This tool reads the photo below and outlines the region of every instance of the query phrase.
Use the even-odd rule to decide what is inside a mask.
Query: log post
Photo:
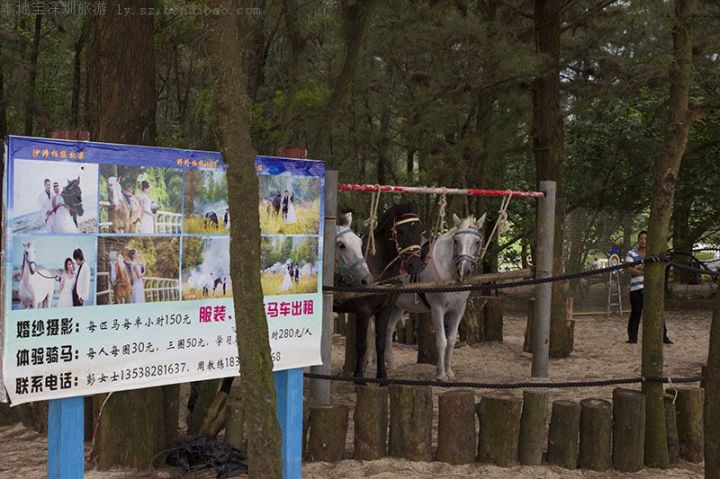
[[[223,391],[218,391],[208,410],[207,414],[200,429],[199,434],[203,436],[215,437],[223,427],[225,423],[227,415],[227,411],[226,407],[229,394]]]
[[[547,391],[535,390],[527,390],[523,392],[523,400],[518,452],[518,460],[520,464],[527,465],[540,465],[542,462],[542,455],[547,436],[547,425],[549,394]]]
[[[548,463],[558,465],[567,469],[576,469],[578,461],[578,439],[579,433],[581,408],[577,402],[568,400],[557,400],[553,402],[551,419],[548,440]]]
[[[491,296],[483,297],[486,301],[483,311],[484,325],[485,341],[503,341],[503,309],[501,297]]]
[[[639,391],[620,388],[616,388],[613,392],[613,464],[615,469],[622,472],[636,472],[643,468],[644,462],[645,422],[645,396]]]
[[[437,450],[437,460],[455,465],[472,463],[475,459],[477,434],[475,428],[475,400],[474,393],[469,390],[457,390],[443,393],[439,397],[438,443]]]
[[[308,460],[313,461],[333,462],[343,459],[345,448],[345,441],[348,424],[348,407],[344,405],[317,405],[310,408],[310,424],[308,450]]]
[[[676,412],[675,398],[674,394],[666,394],[664,397],[667,437],[668,451],[670,464],[678,464],[680,457],[680,450],[677,427]]]
[[[677,413],[677,427],[680,450],[680,457],[692,463],[699,463],[703,461],[704,430],[703,429],[703,389],[699,388],[678,388],[678,394],[676,403]]]
[[[356,318],[354,313],[348,313],[346,317],[347,318],[345,328],[345,355],[343,369],[343,374],[349,376],[354,374],[356,361]]]
[[[532,353],[532,335],[534,320],[534,311],[535,299],[530,297],[528,304],[528,314],[526,327],[523,348],[523,352]]]
[[[580,468],[601,471],[608,470],[612,464],[612,407],[610,402],[599,399],[585,399],[580,402],[581,408],[580,431]]]
[[[434,330],[430,313],[425,313],[416,315],[417,321],[417,331],[418,355],[417,364],[437,364],[437,350]]]
[[[522,400],[518,398],[499,397],[485,396],[476,406],[476,411],[479,417],[480,427],[478,455],[479,461],[494,464],[503,467],[511,466],[517,463],[522,404]]]
[[[387,456],[388,412],[388,388],[374,385],[359,386],[356,389],[356,405],[353,418],[354,430],[354,460],[375,460]]]
[[[391,385],[389,389],[390,401],[390,418],[389,455],[395,457],[403,457],[409,460],[418,461],[432,461],[432,432],[433,406],[432,389],[429,385],[420,387]]]
[[[565,308],[566,316],[566,339],[565,341],[563,357],[569,356],[572,352],[574,348],[574,337],[575,321],[573,316],[573,312],[574,302],[573,297],[569,296],[566,299],[566,310]]]
[[[416,314],[410,313],[407,318],[405,322],[405,330],[406,344],[417,344],[415,324],[417,323]]]
[[[239,398],[231,398],[228,400],[227,409],[227,418],[224,441],[231,446],[239,450],[245,450],[244,441],[244,410],[242,400]]]
[[[486,297],[481,295],[480,291],[473,291],[468,300],[464,315],[459,327],[460,339],[470,345],[476,345],[485,340],[484,323],[484,306]]]

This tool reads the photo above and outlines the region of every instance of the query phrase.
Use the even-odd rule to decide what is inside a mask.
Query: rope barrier
[[[715,277],[720,276],[720,272],[713,272],[670,261],[667,256],[655,256],[632,262],[627,262],[619,265],[573,273],[567,273],[545,278],[535,278],[495,284],[488,283],[478,284],[462,284],[454,286],[429,287],[425,286],[411,287],[406,286],[392,287],[385,287],[369,286],[365,287],[343,286],[323,286],[323,292],[342,292],[376,294],[448,293],[455,292],[484,291],[506,289],[576,279],[622,270],[642,264],[662,262],[670,266]]]
[[[448,381],[391,378],[370,378],[312,373],[305,372],[304,378],[344,382],[352,382],[359,384],[400,385],[419,386],[429,386],[447,388],[457,387],[479,389],[525,389],[536,388],[559,389],[595,387],[603,387],[619,385],[636,384],[645,382],[649,383],[676,384],[701,382],[705,378],[701,376],[679,377],[667,377],[657,376],[610,379],[590,381],[528,382],[495,383]]]

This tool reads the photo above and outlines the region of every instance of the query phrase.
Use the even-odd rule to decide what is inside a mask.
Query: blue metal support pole
[[[48,479],[82,479],[84,475],[84,397],[73,397],[49,401],[48,422]]]
[[[274,372],[274,381],[277,403],[278,418],[282,435],[282,444],[281,448],[283,471],[283,479],[300,479],[302,475],[302,442],[303,420],[303,368],[298,368]]]

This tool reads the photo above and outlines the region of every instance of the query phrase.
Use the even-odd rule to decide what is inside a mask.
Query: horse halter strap
[[[410,245],[402,249],[397,240],[397,227],[401,225],[406,224],[417,222],[420,222],[420,220],[416,214],[412,213],[407,213],[400,216],[406,218],[398,221],[397,218],[394,220],[393,229],[393,239],[395,243],[398,256],[402,256],[408,253],[413,253],[418,254],[421,249],[421,245],[417,244]]]
[[[468,260],[474,263],[478,261],[480,252],[478,247],[478,251],[473,254],[459,254],[455,256],[456,261]],[[481,238],[481,235],[479,231],[476,227],[471,226],[466,229],[455,232],[453,236],[463,235],[467,234],[479,237]]]

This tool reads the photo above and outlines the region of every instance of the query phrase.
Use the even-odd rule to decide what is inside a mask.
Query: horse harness
[[[387,265],[379,276],[380,279],[396,261],[401,260],[401,273],[404,269],[404,263],[410,258],[414,256],[420,257],[420,253],[422,248],[420,244],[413,244],[403,247],[398,240],[397,227],[404,224],[420,222],[419,217],[414,213],[407,213],[400,215],[400,220],[396,217],[394,220],[392,230],[391,241],[393,241],[397,254],[397,256]]]

